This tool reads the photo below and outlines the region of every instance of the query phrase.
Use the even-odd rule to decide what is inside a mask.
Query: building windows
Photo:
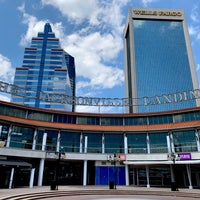
[[[147,153],[147,143],[146,139],[147,135],[145,133],[143,134],[127,134],[128,144],[128,153]]]

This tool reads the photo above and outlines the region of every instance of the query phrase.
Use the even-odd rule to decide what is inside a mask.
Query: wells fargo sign
[[[163,104],[175,103],[185,101],[199,99],[200,97],[200,89],[191,90],[187,91],[179,92],[171,94],[165,94],[158,96],[156,95],[151,97],[133,98],[132,99],[126,98],[104,98],[86,97],[78,96],[80,97],[75,97],[57,93],[53,93],[51,94],[44,92],[40,92],[39,96],[36,96],[36,92],[34,91],[27,90],[14,85],[3,82],[0,81],[0,92],[8,93],[12,95],[24,97],[22,98],[30,98],[37,99],[42,101],[59,103],[64,104],[82,105],[89,106],[120,106],[124,107],[129,106],[147,106]]]
[[[133,12],[135,15],[147,15],[162,16],[178,16],[178,17],[182,16],[182,12],[178,11],[162,11],[152,10],[148,10],[134,9]]]

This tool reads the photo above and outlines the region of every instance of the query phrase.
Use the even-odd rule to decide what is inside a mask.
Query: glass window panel
[[[34,131],[34,129],[30,128],[15,126],[13,126],[12,129],[11,136],[10,147],[22,148],[27,149],[31,149],[32,147]]]
[[[146,133],[142,133],[140,134],[127,134],[128,144],[128,153],[147,153],[147,148],[146,135],[147,137]]]
[[[61,131],[60,144],[61,147],[64,152],[80,152],[80,133],[78,132],[73,132]]]
[[[124,153],[124,136],[123,134],[109,133],[111,134],[106,133],[104,136],[105,148],[105,152],[108,153]]]
[[[166,153],[168,152],[167,145],[167,139],[168,133],[151,133],[149,134],[150,144],[150,153]]]
[[[195,131],[193,130],[189,131],[175,132],[174,131],[173,136],[175,152],[190,152],[197,151],[197,144],[196,142]]]
[[[87,141],[88,139],[87,152],[90,153],[101,153],[102,151],[102,134],[94,133],[84,133],[83,136],[83,147],[86,145],[85,144],[85,139],[86,135],[88,138]],[[84,148],[83,149],[83,153],[84,152]]]

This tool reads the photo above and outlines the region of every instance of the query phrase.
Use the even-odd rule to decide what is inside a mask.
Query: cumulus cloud
[[[24,47],[26,47],[29,45],[32,38],[32,37],[36,37],[38,32],[43,32],[44,28],[44,24],[50,21],[46,20],[38,20],[35,16],[28,14],[25,10],[25,4],[23,4],[17,8],[23,14],[23,18],[22,23],[27,25],[28,27],[26,33],[21,36],[20,45]],[[63,37],[63,29],[62,24],[63,23],[59,22],[51,25],[55,33],[58,38]]]
[[[1,65],[0,76],[0,80],[4,82],[8,82],[11,83],[13,82],[14,72],[14,68],[13,70],[12,65],[9,59],[1,54],[0,55],[0,61]]]
[[[190,17],[191,19],[191,23],[189,27],[189,34],[195,38],[195,40],[200,40],[200,27],[199,23],[200,21],[199,6],[195,5],[194,5],[193,9],[192,9]]]
[[[158,1],[156,0],[142,0],[143,5],[146,7],[148,6],[148,4]]]

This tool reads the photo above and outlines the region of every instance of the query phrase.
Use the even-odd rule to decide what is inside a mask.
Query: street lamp
[[[110,189],[116,189],[116,174],[117,176],[116,171],[116,162],[118,159],[118,158],[117,154],[112,154],[114,155],[109,155],[108,158],[109,161],[112,162],[113,162],[114,170],[113,169],[114,173],[114,184],[112,188],[112,183],[110,180],[109,187],[110,185]]]
[[[175,165],[177,163],[174,163],[178,160],[180,160],[180,157],[174,152],[170,153],[168,155],[168,160],[173,161],[173,175],[174,179],[172,179],[171,186],[171,191],[178,191],[177,183],[176,182]]]
[[[58,190],[58,186],[59,180],[58,182],[59,176],[60,161],[61,159],[65,159],[65,153],[60,151],[59,152],[55,152],[55,158],[57,159],[56,168],[56,174],[55,181],[53,181],[51,188],[52,190],[56,190],[54,189]]]

